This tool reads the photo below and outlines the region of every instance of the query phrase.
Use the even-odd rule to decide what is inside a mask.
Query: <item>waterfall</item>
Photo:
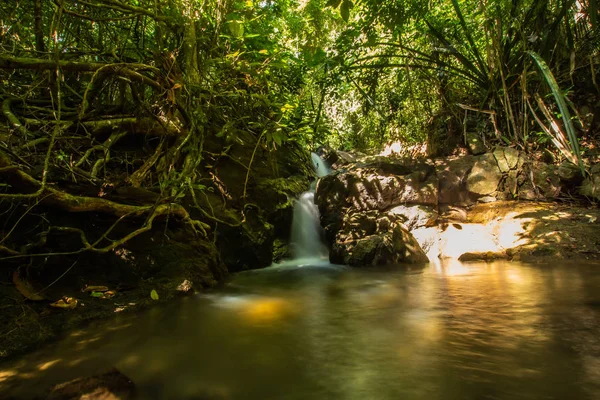
[[[294,260],[307,259],[317,259],[321,261],[328,257],[328,251],[321,239],[323,230],[320,225],[319,211],[314,201],[314,189],[303,193],[295,203],[294,207],[291,238],[291,247]],[[311,153],[313,164],[318,177],[326,176],[330,170],[316,153]]]
[[[325,163],[316,153],[312,152],[311,155],[312,160],[316,173],[319,178],[328,175],[330,172],[329,168],[327,167]]]
[[[303,193],[296,202],[294,207],[291,238],[292,252],[295,259],[312,258],[322,258],[327,256],[327,249],[321,240],[321,229],[318,209],[314,202],[314,192],[309,191]]]

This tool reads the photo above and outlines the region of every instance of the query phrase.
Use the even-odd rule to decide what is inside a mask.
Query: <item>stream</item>
[[[311,265],[284,264],[265,269],[237,274],[226,286],[136,315],[123,315],[115,320],[75,332],[63,340],[22,359],[17,365],[0,367],[0,390],[16,398],[30,398],[52,383],[115,366],[135,382],[139,399],[474,399],[599,399],[600,393],[600,271],[598,265],[528,265],[510,262],[431,265],[423,269],[351,269],[316,261]]]

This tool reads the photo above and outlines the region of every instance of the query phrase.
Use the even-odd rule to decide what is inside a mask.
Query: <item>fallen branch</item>
[[[107,118],[100,120],[94,120],[81,122],[77,125],[82,127],[93,134],[99,134],[116,130],[123,131],[133,134],[149,134],[159,136],[167,135],[168,136],[177,136],[182,132],[182,128],[172,120],[163,121],[148,117],[121,117],[119,118]],[[65,130],[76,124],[71,121],[48,121],[29,118],[23,119],[28,125],[33,127],[48,124],[53,124],[61,126]]]
[[[14,57],[5,55],[0,55],[0,69],[21,69],[44,70],[60,68],[69,71],[92,72],[109,65],[115,68],[121,67],[131,70],[150,70],[156,72],[160,72],[160,70],[149,65],[138,63],[117,63],[113,64],[86,62],[82,62],[61,60],[56,60]]]
[[[42,183],[32,177],[26,173],[19,169],[13,170],[7,170],[23,183],[33,188],[37,188],[36,192],[28,194],[8,194],[4,193],[0,194],[0,198],[16,199],[26,197],[37,197],[39,192],[46,196],[39,204],[55,206],[69,212],[79,213],[86,212],[97,212],[112,215],[118,217],[126,216],[141,217],[151,213],[153,209],[163,208],[168,205],[169,210],[169,214],[176,216],[187,222],[198,223],[198,221],[192,221],[187,211],[183,206],[173,203],[156,206],[138,206],[122,204],[101,198],[93,197],[79,196],[70,194],[47,185],[42,188]],[[4,153],[0,151],[0,167],[8,166],[9,160]],[[204,228],[209,225],[203,224]]]

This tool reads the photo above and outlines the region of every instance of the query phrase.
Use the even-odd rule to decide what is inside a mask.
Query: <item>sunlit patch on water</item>
[[[233,311],[237,315],[244,321],[250,324],[263,324],[277,321],[300,311],[299,305],[283,298],[252,295],[239,296],[227,295],[208,295],[204,297],[211,300],[212,304],[216,307]]]

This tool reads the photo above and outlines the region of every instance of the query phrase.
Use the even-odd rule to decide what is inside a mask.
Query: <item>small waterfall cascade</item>
[[[322,159],[316,153],[312,152],[311,155],[312,160],[316,173],[319,178],[328,175],[330,172],[330,170]]]
[[[304,192],[296,202],[294,206],[291,239],[292,254],[295,260],[306,259],[317,259],[322,260],[328,258],[328,252],[327,248],[321,239],[323,231],[320,225],[319,211],[314,201],[315,190]],[[330,172],[324,161],[315,153],[311,154],[313,164],[318,177],[326,176]]]

